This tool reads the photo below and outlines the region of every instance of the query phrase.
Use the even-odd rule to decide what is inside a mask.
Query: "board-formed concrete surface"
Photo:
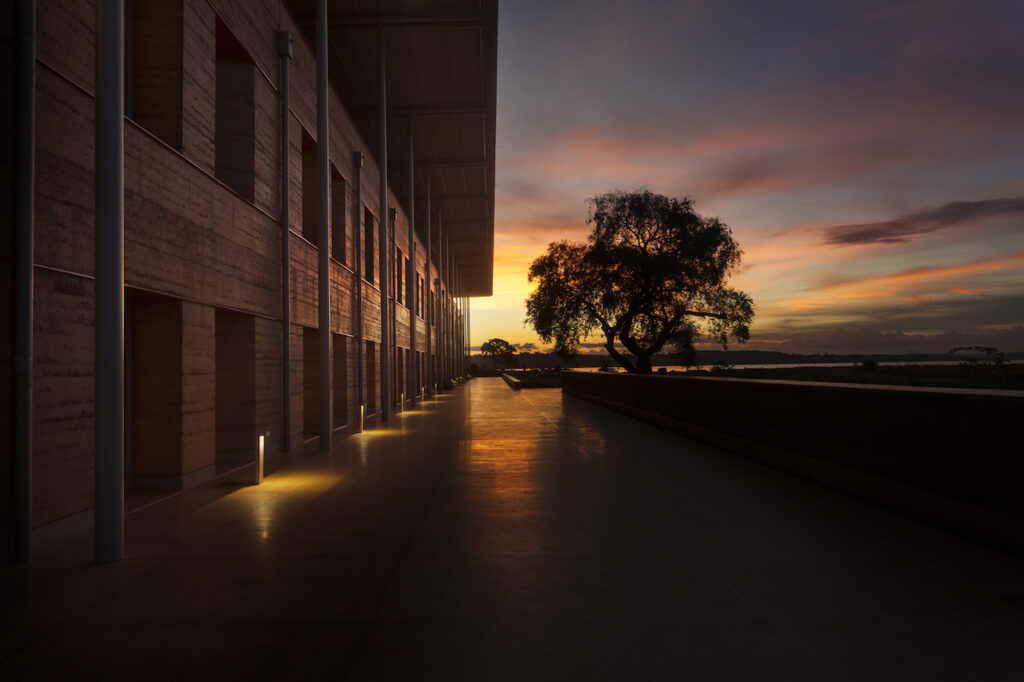
[[[129,514],[125,561],[110,565],[91,564],[91,537],[83,533],[38,551],[30,565],[0,568],[0,679],[689,680],[1024,680],[1024,562],[550,390],[511,391],[500,378],[478,379],[394,418],[393,426],[337,440],[333,453],[295,455],[256,488],[215,484],[197,488]]]

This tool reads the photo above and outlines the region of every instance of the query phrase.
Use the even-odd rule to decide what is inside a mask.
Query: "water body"
[[[729,369],[777,369],[811,367],[848,367],[857,366],[861,363],[844,362],[830,363],[821,363],[808,362],[804,363],[776,363],[754,364],[741,364],[731,365]],[[879,362],[878,366],[956,366],[964,363],[960,361],[943,361],[887,361]],[[713,364],[686,367],[677,365],[659,365],[653,366],[653,371],[657,372],[662,369],[666,371],[684,372],[696,370],[710,370],[716,366]],[[574,371],[591,372],[601,371],[600,367],[587,367],[583,368],[575,368]],[[621,366],[614,365],[605,370],[612,372],[626,372]],[[1024,361],[1018,360],[1006,360],[1004,364],[1019,364]]]

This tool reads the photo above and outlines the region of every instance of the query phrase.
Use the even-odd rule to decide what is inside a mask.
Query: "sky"
[[[525,349],[544,346],[524,322],[528,264],[557,239],[584,240],[588,232],[586,199],[606,191],[644,189],[694,200],[697,213],[716,216],[730,226],[745,255],[730,283],[754,297],[756,316],[747,348],[793,352],[944,352],[957,345],[991,345],[1006,351],[1024,350],[1024,3],[1017,1],[839,1],[777,2],[714,0],[504,0],[500,5],[499,34],[494,296],[472,299],[472,345],[499,336]]]

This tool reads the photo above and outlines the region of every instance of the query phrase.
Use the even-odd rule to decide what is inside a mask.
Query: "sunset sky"
[[[746,256],[732,283],[754,296],[757,315],[748,348],[797,352],[944,352],[954,345],[981,344],[1024,351],[1024,3],[1013,1],[812,2],[596,0],[576,1],[506,0],[500,6],[494,296],[472,300],[472,344],[499,336],[519,345],[539,342],[524,322],[528,264],[552,241],[586,237],[586,198],[608,190],[644,188],[676,197],[691,196],[699,213],[715,215],[730,225]]]

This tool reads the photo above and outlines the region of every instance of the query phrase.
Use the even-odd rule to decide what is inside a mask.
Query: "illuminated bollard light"
[[[264,476],[265,441],[265,435],[262,434],[258,436],[258,444],[256,456],[254,480],[254,484],[258,485],[262,483]]]
[[[360,403],[359,407],[357,428],[357,432],[361,433],[364,429],[365,413],[365,404]]]

